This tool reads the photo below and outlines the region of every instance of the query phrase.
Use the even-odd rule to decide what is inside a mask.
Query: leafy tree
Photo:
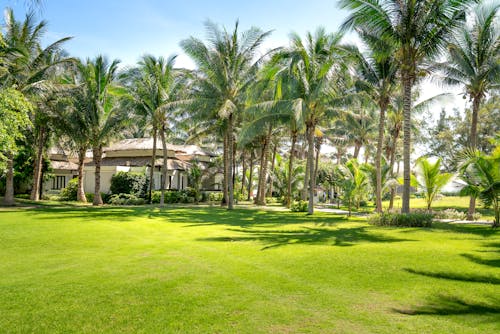
[[[432,203],[441,190],[452,178],[454,174],[448,173],[441,173],[440,169],[441,167],[441,159],[437,159],[433,164],[427,157],[420,157],[416,163],[416,175],[412,179],[412,186],[416,187],[418,191],[422,191],[427,205],[427,210],[431,212],[431,207]]]
[[[460,169],[460,176],[468,185],[461,191],[465,195],[469,195],[480,199],[485,204],[493,207],[495,214],[495,219],[493,227],[500,227],[500,146],[497,146],[496,150],[489,156],[477,151],[468,150],[465,154]]]
[[[191,57],[198,67],[196,73],[194,93],[192,100],[192,108],[210,118],[221,120],[224,138],[224,170],[225,180],[224,191],[228,194],[227,201],[228,209],[233,209],[234,198],[232,169],[234,156],[234,129],[235,119],[244,110],[247,91],[256,78],[261,58],[256,58],[258,49],[270,32],[264,32],[254,27],[242,33],[238,32],[239,22],[235,24],[234,30],[230,32],[209,21],[205,23],[208,40],[206,44],[198,38],[192,37],[181,42],[182,49]]]
[[[12,88],[0,89],[0,119],[2,120],[0,123],[0,170],[6,169],[6,190],[4,200],[5,205],[14,205],[14,190],[13,155],[16,150],[16,141],[23,138],[23,131],[31,124],[27,113],[32,109],[32,106],[25,96],[18,91]]]
[[[364,31],[368,31],[392,44],[395,48],[395,56],[400,68],[400,75],[403,92],[403,106],[404,114],[403,130],[404,134],[403,145],[404,180],[402,209],[402,213],[409,213],[410,185],[410,156],[411,134],[412,88],[425,73],[424,68],[427,61],[432,60],[441,54],[451,34],[465,20],[465,9],[470,0],[432,0],[426,1],[404,0],[340,0],[341,8],[351,9],[351,13],[343,25],[343,29],[349,29],[355,27],[361,27]]]
[[[36,147],[32,195],[32,199],[38,200],[44,147],[47,137],[46,125],[48,120],[45,116],[47,97],[53,90],[53,86],[48,77],[54,74],[53,70],[55,66],[68,60],[61,55],[60,49],[63,43],[70,39],[69,37],[60,39],[44,48],[41,45],[41,40],[46,30],[47,21],[36,22],[33,13],[27,14],[23,21],[17,21],[12,10],[8,8],[5,12],[5,24],[0,37],[0,61],[1,65],[0,76],[1,86],[14,88],[28,98],[33,106],[29,113],[32,123],[31,129]]]

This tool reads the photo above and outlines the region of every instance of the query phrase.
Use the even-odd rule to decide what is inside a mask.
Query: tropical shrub
[[[111,196],[109,200],[109,204],[114,205],[143,205],[145,202],[143,198],[139,198],[136,196],[132,194],[128,194],[120,193],[121,194],[117,194],[111,195]]]
[[[111,180],[110,191],[113,194],[132,194],[139,197],[144,197],[147,190],[148,180],[147,176],[143,173],[131,172],[119,172],[112,176]]]
[[[93,202],[94,194],[92,193],[85,193],[86,198],[87,202],[91,203]],[[105,202],[104,199],[104,198],[105,197],[101,196],[103,198],[103,202]]]
[[[308,202],[306,201],[301,200],[297,202],[293,202],[290,208],[292,212],[307,212],[308,210]]]
[[[68,182],[67,186],[61,190],[60,196],[60,200],[65,201],[76,201],[77,199],[78,185],[78,180],[79,179],[75,178]]]
[[[375,214],[368,217],[368,223],[379,226],[385,226],[408,227],[431,227],[433,218],[433,215],[429,213],[411,213],[407,214],[391,213],[383,213],[379,214]]]
[[[208,196],[208,200],[211,202],[221,202],[223,198],[223,193],[221,192],[210,192]]]

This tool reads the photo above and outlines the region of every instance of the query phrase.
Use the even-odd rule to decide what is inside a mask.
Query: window
[[[52,189],[57,190],[61,189],[66,187],[66,177],[64,176],[56,176],[53,180]]]

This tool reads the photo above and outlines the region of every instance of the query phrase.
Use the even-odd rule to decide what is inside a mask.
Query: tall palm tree
[[[132,81],[131,94],[133,98],[136,109],[143,117],[147,118],[152,127],[153,147],[153,152],[151,160],[149,194],[150,202],[152,198],[151,194],[153,186],[154,171],[156,156],[157,136],[159,131],[162,145],[163,156],[162,177],[160,205],[164,205],[164,197],[167,181],[167,163],[168,159],[166,141],[166,132],[173,113],[178,106],[182,84],[179,74],[174,68],[176,56],[170,56],[167,60],[162,57],[157,58],[151,55],[144,55],[139,62],[138,74]]]
[[[60,39],[44,48],[40,44],[46,29],[47,21],[36,22],[33,12],[27,14],[23,21],[17,21],[12,10],[8,8],[5,12],[5,25],[0,37],[1,42],[0,61],[1,66],[0,75],[0,85],[4,87],[13,87],[32,101],[50,90],[50,81],[46,80],[48,74],[54,66],[66,61],[65,57],[60,57],[60,50],[63,43],[70,39],[69,37]],[[43,140],[37,140],[37,154],[34,167],[34,176],[33,199],[38,201],[39,189],[41,178],[41,158],[43,151]],[[13,199],[10,195],[5,197],[4,201],[13,203]],[[41,108],[33,108],[32,119],[36,119],[36,111]],[[7,189],[9,194],[13,194],[13,189]],[[43,136],[44,131],[38,131]],[[13,175],[12,170],[7,175]],[[35,127],[41,123],[34,123]],[[11,153],[10,159],[14,158]],[[13,186],[13,182],[8,183]]]
[[[498,18],[499,2],[485,1],[474,7],[470,24],[466,24],[459,29],[448,46],[449,60],[442,65],[445,83],[464,87],[464,93],[472,102],[472,117],[470,130],[469,145],[471,149],[476,149],[478,116],[481,103],[489,91],[500,88],[500,33],[500,27]],[[475,197],[471,195],[467,219],[471,220],[475,209]]]
[[[434,59],[441,54],[452,32],[464,21],[466,5],[473,0],[430,0],[426,1],[406,0],[340,0],[340,6],[345,9],[350,9],[351,13],[342,26],[343,29],[350,29],[354,27],[362,27],[364,31],[369,31],[390,43],[394,44],[396,59],[399,64],[404,103],[403,146],[404,179],[402,213],[409,213],[410,184],[411,180],[410,175],[411,116],[412,106],[412,88],[425,73],[424,68],[425,62]]]
[[[296,119],[301,121],[305,125],[308,150],[305,183],[309,190],[308,214],[312,214],[314,210],[314,190],[315,186],[314,173],[314,154],[315,150],[314,139],[316,127],[335,111],[332,105],[333,98],[338,96],[339,83],[343,77],[339,75],[341,68],[339,46],[342,34],[327,34],[323,28],[318,28],[314,34],[308,32],[304,42],[298,34],[292,34],[289,48],[284,49],[275,58],[284,65],[281,73],[285,77],[286,85],[290,90],[284,103],[288,103],[293,107],[293,111],[297,114]]]
[[[95,183],[93,205],[102,205],[103,203],[100,192],[100,170],[104,145],[108,143],[111,138],[115,137],[127,119],[126,109],[118,108],[118,98],[123,95],[123,91],[117,88],[114,81],[116,76],[117,68],[119,61],[115,60],[110,63],[104,56],[100,55],[93,60],[88,59],[84,62],[79,62],[77,65],[79,73],[81,77],[84,94],[85,111],[84,120],[89,130],[89,143],[92,148],[93,156],[93,160],[95,167]]]
[[[235,24],[234,30],[230,32],[207,20],[205,24],[207,31],[208,39],[207,44],[194,37],[182,41],[181,46],[197,65],[196,87],[193,106],[194,110],[201,110],[212,117],[223,120],[225,124],[224,128],[225,184],[224,188],[228,193],[227,204],[229,209],[233,208],[234,198],[232,170],[234,155],[234,126],[236,119],[245,107],[245,99],[247,91],[254,82],[258,72],[258,66],[263,58],[256,58],[258,50],[262,43],[271,32],[264,32],[257,28],[253,27],[243,33],[239,33],[239,22]]]
[[[367,94],[370,98],[379,108],[379,119],[377,144],[375,161],[376,175],[375,193],[376,201],[376,212],[382,212],[382,171],[381,164],[385,130],[386,114],[391,99],[397,86],[396,83],[398,68],[397,63],[394,58],[393,46],[385,40],[378,38],[371,33],[362,29],[357,29],[358,33],[361,37],[368,49],[366,53],[362,53],[356,48],[352,48],[351,53],[356,61],[356,85],[359,90]]]

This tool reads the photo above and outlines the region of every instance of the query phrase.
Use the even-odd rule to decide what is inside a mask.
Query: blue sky
[[[135,64],[141,55],[148,53],[158,56],[178,55],[176,66],[193,68],[193,64],[188,57],[183,54],[179,45],[180,41],[191,36],[205,38],[203,23],[208,19],[225,26],[231,31],[237,18],[243,30],[255,25],[264,30],[274,30],[264,45],[264,49],[287,45],[289,33],[293,31],[303,35],[308,31],[313,31],[321,25],[328,31],[336,31],[348,13],[339,9],[335,0],[266,0],[241,1],[219,0],[206,1],[198,0],[100,0],[42,0],[42,7],[36,10],[37,16],[48,21],[48,29],[45,39],[47,44],[65,36],[74,37],[66,45],[67,51],[73,56],[84,58],[102,54],[114,59],[120,59],[123,66],[130,66]],[[2,7],[11,6],[17,16],[20,20],[26,11],[26,0],[0,0]],[[443,90],[427,82],[423,84],[421,98],[427,98]],[[464,99],[455,98],[444,104],[449,112],[455,106],[464,109]],[[355,39],[353,34],[348,34],[344,39],[353,43]],[[437,114],[442,106],[435,106],[432,113]],[[460,91],[455,89],[454,96]]]
[[[84,58],[103,53],[111,58],[118,58],[126,65],[133,65],[143,53],[167,56],[173,53],[179,54],[178,66],[193,66],[188,58],[182,54],[178,43],[189,36],[204,37],[204,29],[203,22],[208,19],[225,26],[231,29],[238,18],[243,29],[256,26],[264,30],[275,30],[264,46],[268,48],[286,44],[289,32],[294,31],[302,35],[307,31],[313,31],[319,26],[323,26],[329,31],[337,30],[347,13],[340,10],[334,0],[310,0],[306,1],[288,0],[273,0],[235,1],[225,0],[211,1],[193,0],[177,1],[145,0],[139,1],[121,0],[57,0],[44,0],[41,9],[36,11],[38,16],[48,21],[49,25],[45,40],[48,43],[64,36],[73,36],[73,40],[67,43],[66,48],[72,55]],[[19,19],[26,11],[25,0],[1,0],[2,5],[12,6]]]

